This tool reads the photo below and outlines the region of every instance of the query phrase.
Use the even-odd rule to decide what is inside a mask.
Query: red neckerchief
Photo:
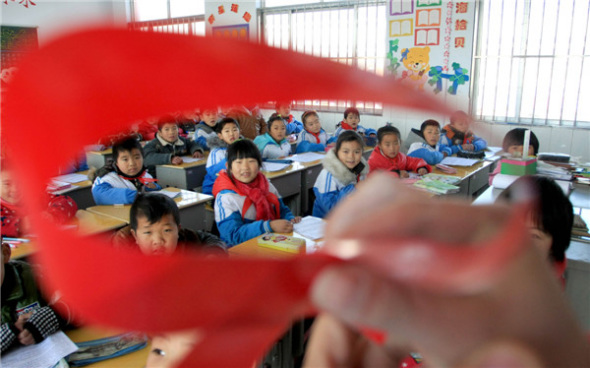
[[[290,114],[287,119],[286,119],[288,123],[294,122],[292,121],[294,120],[293,115]]]
[[[320,136],[321,131],[318,133],[314,133],[307,130],[306,130],[309,134],[313,135],[316,139],[317,143],[321,143]]]
[[[357,130],[353,128],[349,125],[343,120],[341,123],[342,128],[345,130],[351,130],[355,131]]]
[[[151,178],[145,177],[144,176],[146,172],[146,168],[144,167],[139,173],[132,177],[126,176],[124,175],[116,165],[114,165],[116,173],[118,174],[118,176],[133,183],[137,190],[139,191],[143,188],[142,187],[150,183],[158,181],[158,179]]]
[[[473,133],[470,131],[465,132],[465,133],[457,131],[452,125],[448,124],[442,129],[446,131],[446,136],[450,139],[453,145],[472,144],[473,142]],[[461,141],[463,142],[461,143],[455,143],[456,140]]]
[[[280,204],[277,196],[269,191],[269,183],[265,176],[259,172],[257,176],[251,183],[246,184],[237,180],[233,181],[228,174],[226,170],[221,170],[215,182],[213,188],[213,195],[216,196],[220,191],[228,189],[233,191],[242,196],[246,197],[242,211],[242,219],[252,203],[255,205],[256,213],[256,221],[261,220],[271,220],[280,219]]]

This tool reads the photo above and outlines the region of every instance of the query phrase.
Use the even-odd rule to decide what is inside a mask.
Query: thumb
[[[542,368],[543,366],[539,358],[529,349],[517,342],[513,341],[499,341],[486,344],[482,347],[475,350],[460,364],[456,367],[499,368]]]

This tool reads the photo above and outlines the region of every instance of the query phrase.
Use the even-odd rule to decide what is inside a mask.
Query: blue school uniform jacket
[[[424,139],[421,132],[414,129],[413,128],[410,134],[414,139],[407,152],[407,156],[411,157],[420,158],[427,162],[430,165],[436,165],[442,161],[444,157],[444,153],[447,153],[447,155],[452,155],[452,149],[449,147],[440,143],[440,142],[434,147],[430,146]]]
[[[470,143],[474,145],[474,151],[479,151],[484,150],[487,146],[487,142],[482,138],[476,136],[470,131],[464,134],[461,134],[454,129],[450,124],[444,127],[439,141],[440,144],[448,146],[451,148],[453,154],[462,151],[462,144]]]
[[[290,123],[288,119],[283,118],[283,122],[284,122],[286,129],[286,133],[287,135],[300,133],[304,130],[303,124],[290,116],[291,120],[291,122]]]
[[[361,157],[361,162],[365,165],[361,173],[357,175],[350,171],[337,157],[333,148],[326,155],[322,162],[323,168],[315,182],[313,190],[316,198],[313,207],[313,216],[324,218],[339,202],[349,194],[354,191],[355,185],[361,180],[365,179],[369,171],[369,167],[365,159]]]
[[[336,141],[337,138],[333,137],[329,138],[325,130],[321,129],[319,135],[320,143],[317,143],[317,138],[306,130],[304,130],[300,133],[298,137],[296,149],[296,153],[313,152],[324,152],[326,148],[326,145]]]
[[[271,137],[269,133],[265,133],[265,134],[257,136],[253,141],[257,146],[260,151],[263,158],[275,159],[283,156],[287,156],[291,154],[291,146],[289,142],[284,138],[280,143],[280,144],[276,142],[274,138]]]
[[[194,137],[194,141],[198,143],[204,150],[208,150],[212,149],[208,144],[208,139],[213,137],[217,137],[217,133],[215,132],[213,128],[208,125],[203,121],[196,125],[196,128]]]
[[[137,189],[132,182],[121,177],[114,171],[113,171],[103,176],[95,179],[91,189],[94,200],[97,205],[132,204],[137,194]],[[154,191],[162,189],[156,182],[156,189],[151,189],[144,186],[145,191]],[[152,178],[152,176],[146,171],[143,176],[145,178]]]
[[[206,165],[206,174],[203,181],[202,188],[202,192],[206,194],[212,194],[213,186],[216,179],[220,171],[226,168],[226,158],[227,144],[217,136],[208,139],[208,144],[211,149]]]
[[[222,240],[230,247],[272,231],[269,220],[260,220],[256,221],[256,210],[254,205],[251,205],[243,215],[242,211],[246,197],[242,196],[231,190],[226,189],[220,191],[217,195],[215,201],[215,220]],[[294,217],[289,208],[285,206],[276,188],[269,181],[269,191],[278,197],[280,205],[280,213],[281,219],[292,220]]]
[[[369,128],[364,128],[363,126],[359,125],[358,124],[356,131],[358,133],[362,136],[367,136],[367,137],[372,134],[377,134],[377,131],[373,129]],[[342,132],[347,130],[348,129],[343,128],[341,123],[339,123],[335,132],[333,136],[337,138]]]

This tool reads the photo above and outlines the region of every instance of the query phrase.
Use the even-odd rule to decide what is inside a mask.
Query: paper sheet
[[[299,162],[309,162],[323,159],[326,156],[323,154],[312,152],[306,152],[308,153],[296,154],[288,157],[292,160]]]
[[[70,183],[76,183],[84,181],[89,180],[87,176],[82,174],[72,173],[68,174],[59,176],[53,178],[54,181],[58,181]]]
[[[195,158],[188,156],[182,156],[182,159],[184,163],[189,163],[201,161],[206,159],[204,158]]]
[[[165,195],[171,198],[174,198],[180,195],[182,193],[178,192],[174,192],[163,189],[164,190],[160,190],[158,193]]]
[[[290,166],[290,164],[284,163],[267,162],[263,162],[262,169],[262,171],[269,172],[273,172],[282,170]]]
[[[52,367],[62,358],[76,351],[78,347],[61,331],[49,336],[41,343],[32,345],[19,347],[9,352],[2,355],[1,363],[1,367],[10,368]]]
[[[447,157],[443,159],[441,163],[445,165],[452,166],[471,166],[480,161],[476,159],[471,159],[456,157]]]
[[[297,224],[294,224],[294,231],[308,238],[315,240],[322,238],[324,234],[325,221],[323,219],[311,216],[307,216],[302,218],[301,222]]]
[[[519,178],[519,176],[503,174],[499,173],[497,174],[496,174],[492,182],[492,186],[495,188],[500,189],[505,189],[509,186],[515,181]]]

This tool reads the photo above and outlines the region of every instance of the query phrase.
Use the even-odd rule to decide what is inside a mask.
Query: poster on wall
[[[37,27],[29,27],[7,26],[2,25],[0,32],[0,41],[1,57],[0,64],[1,68],[0,73],[0,89],[3,91],[11,80],[17,69],[18,60],[27,52],[38,49],[38,44]]]
[[[210,36],[232,38],[234,39],[255,41],[257,39],[256,24],[256,6],[254,1],[229,1],[220,0],[216,1],[205,1],[206,35]]]
[[[387,5],[388,44],[387,69],[388,73],[414,88],[430,92],[439,96],[459,108],[467,108],[472,65],[473,40],[475,25],[475,1],[429,0],[388,0]]]

